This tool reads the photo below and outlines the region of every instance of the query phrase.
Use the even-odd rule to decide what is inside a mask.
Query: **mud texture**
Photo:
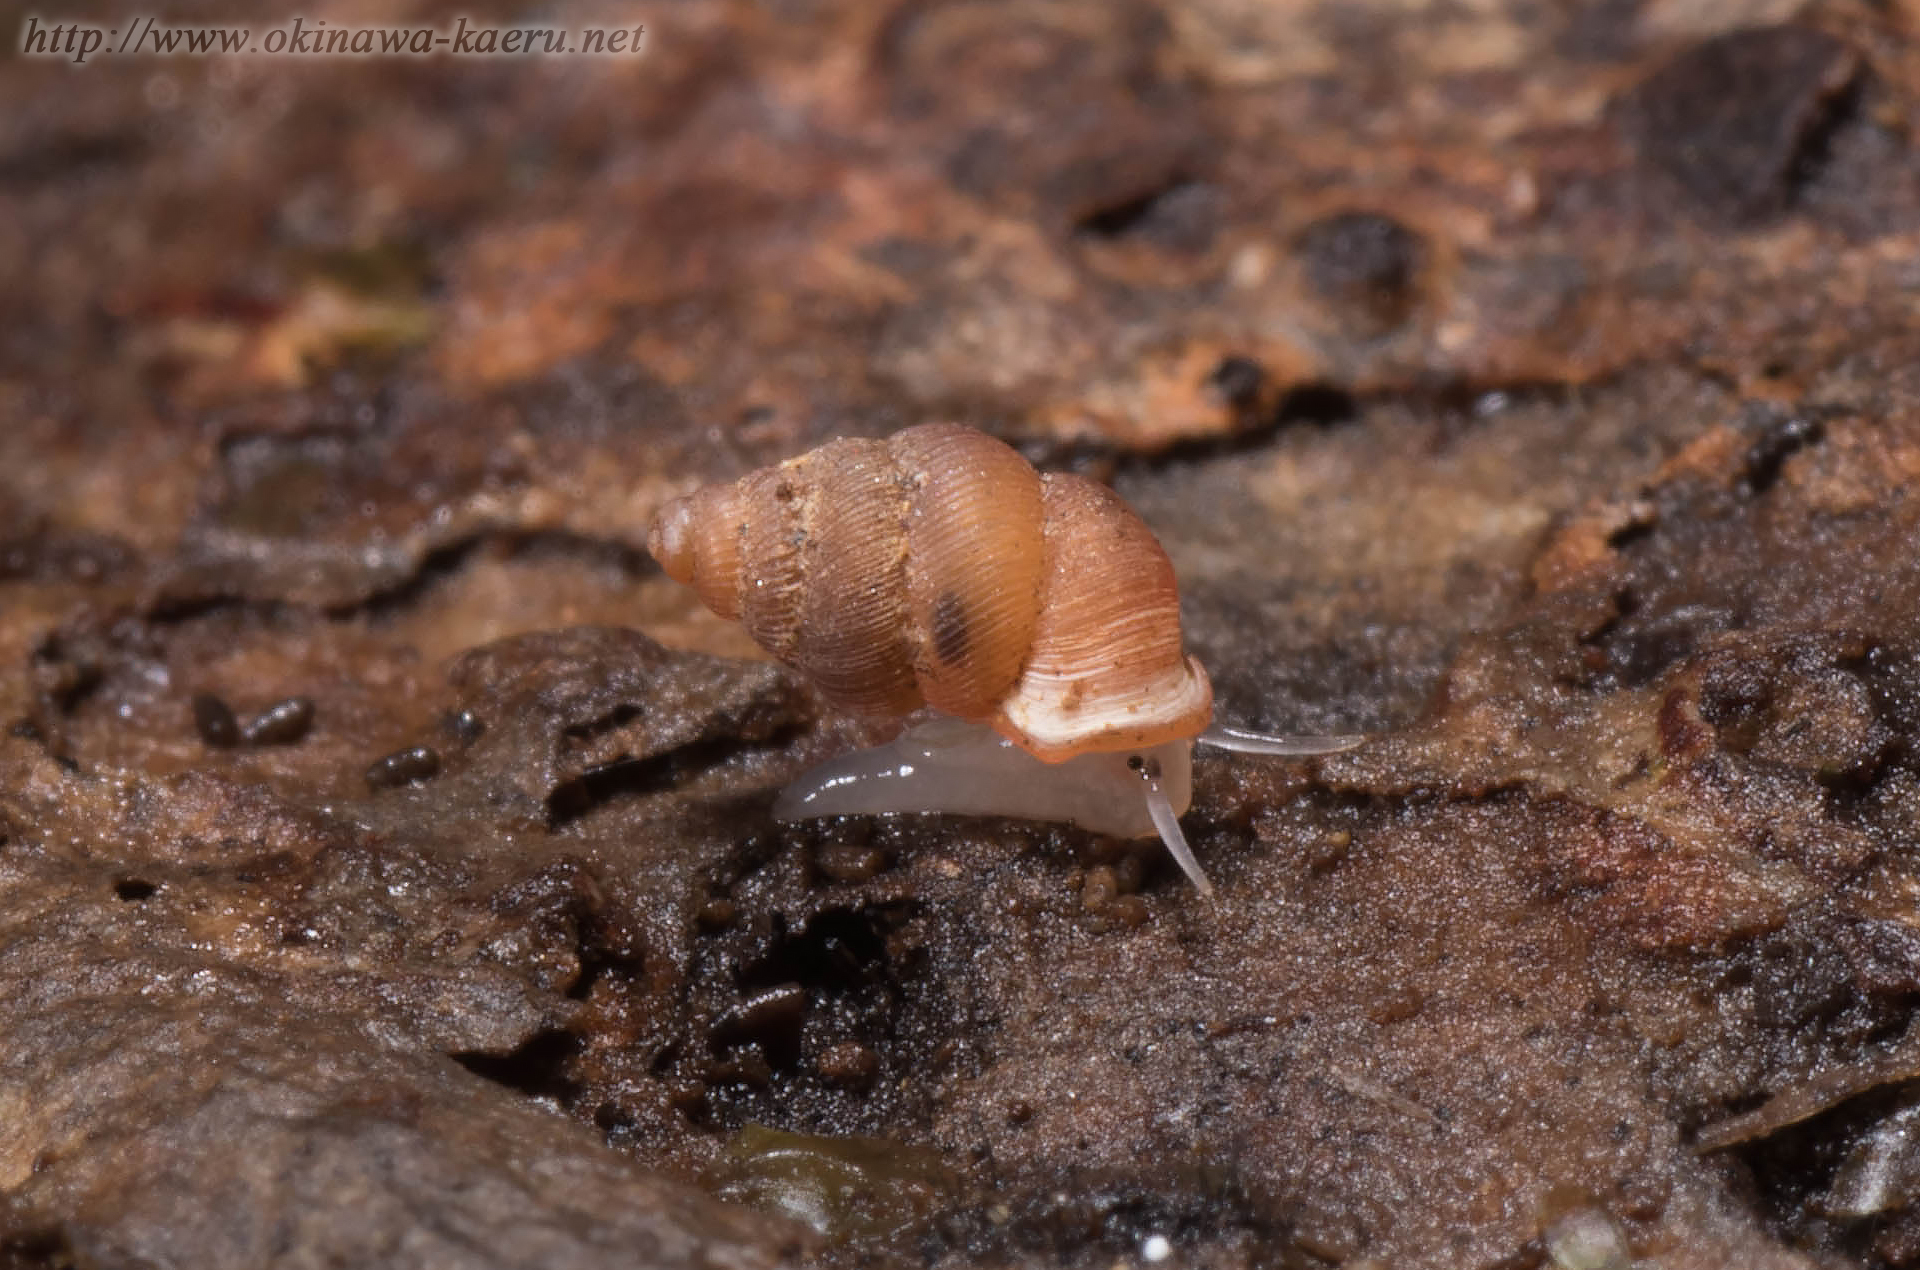
[[[1920,327],[1920,37],[1911,8],[1840,0],[1387,6],[1325,1],[661,2],[638,59],[98,58],[82,66],[0,52],[0,1143],[0,1267],[1007,1266],[1809,1268],[1920,1266]],[[1118,486],[1164,538],[1226,721],[1286,731],[1366,730],[1363,748],[1310,763],[1203,754],[1187,828],[1220,893],[1204,903],[1157,850],[1043,825],[937,817],[778,826],[771,799],[804,766],[869,739],[651,566],[644,522],[666,498],[812,446],[938,417],[965,420]],[[467,4],[410,6],[392,22],[527,21]],[[321,4],[305,20],[366,21],[364,7]],[[260,8],[168,16],[272,22]]]

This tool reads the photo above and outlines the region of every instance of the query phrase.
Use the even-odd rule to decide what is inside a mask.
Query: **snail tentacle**
[[[1340,752],[1357,747],[1369,739],[1363,734],[1302,734],[1294,735],[1270,734],[1214,723],[1194,737],[1197,742],[1217,748],[1239,753],[1286,756],[1308,756]]]
[[[1213,898],[1213,888],[1187,841],[1179,823],[1178,815],[1167,795],[1159,770],[1156,766],[1144,768],[1141,773],[1145,785],[1147,811],[1167,850],[1204,899]]]

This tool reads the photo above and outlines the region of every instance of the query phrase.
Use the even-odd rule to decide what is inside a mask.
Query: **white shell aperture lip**
[[[1130,734],[1139,738],[1142,729],[1164,733],[1168,725],[1190,718],[1205,719],[1211,710],[1212,692],[1205,671],[1195,659],[1186,656],[1181,662],[1122,686],[1113,685],[1100,697],[1089,699],[1080,691],[1084,685],[1070,677],[1054,677],[1028,670],[1000,707],[1001,721],[1029,750],[1052,757],[1075,753],[1089,744],[1102,743],[1108,747],[1126,746]],[[1183,744],[1191,741],[1192,727],[1183,727]]]
[[[1086,754],[1058,763],[1045,763],[981,725],[941,717],[915,727],[889,744],[841,756],[809,771],[784,790],[774,805],[774,816],[783,820],[908,812],[1000,816],[1071,823],[1090,831],[1125,838],[1158,836],[1161,830],[1148,806],[1147,784],[1130,759],[1157,770],[1165,808],[1177,817],[1191,802],[1191,742],[1182,740],[1142,749]]]

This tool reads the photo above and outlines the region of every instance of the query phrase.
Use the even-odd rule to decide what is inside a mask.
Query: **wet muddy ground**
[[[1356,5],[1328,2],[714,3],[655,4],[644,56],[622,59],[0,59],[0,1096],[0,1267],[756,1265],[1857,1268],[1920,1265],[1920,325],[1920,43],[1912,11],[1863,3]],[[1187,828],[1220,893],[1204,903],[1158,850],[1038,824],[934,817],[778,826],[768,806],[786,779],[865,737],[654,569],[641,544],[662,500],[844,434],[873,435],[933,417],[989,428],[1042,464],[1111,479],[1163,537],[1226,721],[1286,731],[1366,730],[1365,747],[1311,762],[1205,756]],[[415,5],[404,21],[451,25],[455,6]]]

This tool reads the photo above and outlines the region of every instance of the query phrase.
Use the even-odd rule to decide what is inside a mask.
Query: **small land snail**
[[[948,812],[1062,821],[1121,838],[1158,835],[1201,893],[1212,891],[1177,822],[1191,800],[1191,743],[1262,754],[1306,755],[1350,748],[1361,736],[1270,736],[1212,725],[1212,691],[1203,667],[1184,651],[1173,567],[1154,536],[1117,494],[1098,483],[1070,474],[1040,474],[1006,444],[971,429],[938,422],[907,429],[884,440],[845,439],[665,505],[649,529],[649,549],[665,570],[782,661],[806,674],[835,707],[867,717],[904,717],[926,706],[937,713],[887,744],[831,760],[790,784],[773,809],[780,819],[896,812]]]

